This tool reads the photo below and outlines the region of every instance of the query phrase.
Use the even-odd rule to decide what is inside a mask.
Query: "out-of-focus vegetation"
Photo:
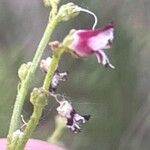
[[[98,64],[94,56],[87,59],[73,59],[70,55],[66,55],[62,58],[60,66],[65,70],[69,70],[69,78],[67,82],[61,84],[58,91],[70,97],[72,102],[76,109],[83,113],[88,113],[92,115],[91,120],[84,127],[81,133],[75,135],[68,131],[65,134],[62,140],[68,149],[73,150],[133,150],[149,150],[150,144],[150,100],[149,96],[150,82],[150,22],[150,0],[91,0],[74,0],[75,3],[85,8],[88,8],[96,13],[99,19],[98,27],[108,22],[113,20],[115,24],[115,36],[112,50],[108,52],[112,63],[116,66],[116,70],[106,69]],[[47,21],[48,13],[48,9],[43,6],[42,0],[22,0],[1,0],[0,3],[0,85],[0,137],[6,137],[16,93],[16,87],[18,82],[17,73],[18,67],[23,63],[31,60],[45,28]],[[53,40],[62,40],[65,35],[73,28],[91,28],[94,18],[82,12],[79,16],[70,22],[61,24],[53,35]],[[53,121],[55,112],[55,104],[50,104],[45,109],[42,119],[33,136],[40,139],[46,139],[54,129],[54,125]],[[27,98],[24,110],[24,115],[27,119],[32,110]],[[34,85],[39,86],[41,85],[43,75],[37,70],[37,76]],[[49,54],[48,47],[43,57]],[[63,4],[68,1],[61,0]]]

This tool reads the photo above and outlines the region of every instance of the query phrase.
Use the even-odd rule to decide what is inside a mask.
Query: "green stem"
[[[49,69],[47,73],[43,84],[43,88],[46,90],[48,90],[51,82],[52,80],[53,75],[56,70],[61,56],[65,50],[65,48],[60,46],[54,53],[52,57],[52,59]]]
[[[30,84],[32,81],[39,62],[43,53],[44,50],[51,36],[51,35],[59,21],[57,17],[57,16],[50,21],[52,22],[48,22],[48,24],[45,31],[43,36],[36,51],[36,53],[33,59],[32,65],[27,76],[25,80],[22,84],[20,90],[18,92],[16,99],[11,120],[10,125],[8,136],[11,136],[13,132],[17,130],[19,125],[20,119],[20,115],[22,111],[22,109],[24,102],[26,96],[30,86]]]
[[[56,116],[55,121],[55,126],[56,126],[54,131],[52,135],[49,137],[47,141],[50,143],[56,143],[57,144],[62,136],[66,128],[66,122],[65,118],[59,117],[61,116]]]
[[[26,143],[30,137],[33,131],[38,123],[40,118],[42,114],[42,111],[44,107],[40,107],[34,106],[34,110],[32,115],[28,123],[26,128],[25,129],[23,137],[18,141],[17,148],[14,150],[22,150],[24,147]],[[65,50],[65,48],[63,47],[59,47],[54,54],[53,57],[51,64],[49,68],[49,70],[46,76],[43,84],[43,88],[46,90],[48,90],[54,73],[58,65],[59,61],[59,60],[61,56]],[[37,97],[34,97],[34,99],[35,101]]]
[[[56,144],[54,143],[56,143],[57,145],[64,132],[65,128],[66,127],[62,127],[55,129],[55,130],[48,140],[46,140],[50,143]]]
[[[33,114],[32,115],[23,134],[23,137],[18,140],[18,144],[16,148],[14,149],[17,150],[23,150],[25,146],[25,145],[30,137],[33,131],[37,125],[40,117],[41,117],[42,111],[44,107],[43,105],[43,107],[39,106],[34,106]]]
[[[18,139],[19,138],[16,138],[12,140],[12,138],[10,142],[11,142],[8,146],[7,144],[7,149],[12,150],[14,150],[16,145],[17,145]],[[7,140],[8,140],[8,139],[7,138]]]
[[[49,20],[54,17],[55,17],[58,11],[58,4],[56,3],[52,4],[51,5],[52,9],[49,17]]]

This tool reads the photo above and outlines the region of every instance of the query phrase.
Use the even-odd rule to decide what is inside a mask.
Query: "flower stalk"
[[[50,11],[50,18],[49,16],[50,20],[48,22],[47,26],[42,38],[36,51],[35,55],[33,59],[32,64],[27,74],[25,79],[22,82],[18,91],[18,92],[15,103],[11,120],[10,125],[8,136],[9,137],[11,137],[13,133],[14,132],[18,129],[20,121],[20,116],[26,95],[27,95],[30,85],[30,84],[33,80],[35,73],[44,50],[49,41],[52,34],[54,30],[58,23],[62,21],[66,21],[76,16],[78,13],[76,15],[75,11],[75,7],[76,7],[73,3],[69,3],[60,7],[60,10],[56,16],[56,13],[57,13],[56,4],[59,4],[57,3],[55,4],[55,8],[52,4],[52,11]],[[58,63],[61,53],[64,51],[61,47],[60,53],[56,52],[54,55],[53,60],[53,64],[51,65],[52,69],[48,72],[46,78],[44,82],[44,86],[43,87],[48,90],[49,84],[50,84],[53,73],[55,71],[56,67],[57,62]],[[52,16],[51,14],[52,12],[55,12]],[[60,1],[56,1],[58,2]]]
[[[11,145],[12,135],[19,127],[20,122],[20,118],[24,101],[30,87],[31,82],[32,82],[35,75],[35,72],[38,66],[39,62],[41,58],[45,48],[48,43],[53,32],[55,28],[60,21],[58,17],[56,16],[53,17],[55,18],[51,18],[51,21],[49,20],[46,28],[42,38],[36,51],[35,55],[33,59],[32,64],[24,80],[20,81],[22,82],[18,84],[19,86],[17,87],[19,87],[15,102],[13,111],[8,134],[8,142],[7,144],[9,150],[9,145]]]
[[[34,89],[31,95],[31,101],[34,107],[34,109],[31,117],[23,133],[23,137],[18,140],[17,148],[16,146],[15,150],[22,150],[24,147],[26,143],[30,137],[33,131],[38,123],[45,105],[40,106],[36,104],[35,106],[34,101],[38,100],[38,96],[33,96],[33,98],[32,99],[32,95],[34,95]],[[43,85],[41,89],[45,91],[48,91],[51,83],[52,82],[52,78],[59,63],[59,61],[62,55],[67,49],[68,45],[70,42],[70,36],[67,36],[61,44],[59,44],[59,47],[54,51],[50,66],[49,67],[48,71],[45,77],[45,79],[43,83]],[[62,129],[61,128],[59,132],[61,132]],[[12,146],[13,147],[14,147],[13,143]],[[44,99],[47,100],[47,98]],[[30,71],[31,73],[31,68]],[[46,42],[48,42],[47,40]],[[39,95],[40,97],[40,94]]]
[[[25,79],[21,84],[21,86],[18,92],[16,99],[12,116],[10,124],[9,132],[9,136],[11,136],[13,132],[17,130],[20,122],[20,116],[24,102],[26,96],[29,88],[30,86],[30,84],[33,80],[35,73],[44,50],[53,32],[58,23],[59,22],[57,17],[53,18],[50,23],[49,21],[48,24],[42,38],[36,51],[36,53],[33,59],[33,61],[28,73]]]
[[[22,150],[25,146],[26,143],[30,137],[33,131],[37,125],[42,114],[43,109],[47,102],[48,92],[52,79],[54,73],[57,67],[61,56],[65,51],[65,47],[63,47],[62,45],[54,52],[53,57],[51,63],[51,64],[45,78],[43,85],[43,87],[38,90],[39,89],[34,89],[31,95],[31,100],[30,100],[34,107],[34,109],[31,117],[30,118],[29,122],[28,122],[26,127],[23,133],[22,139],[21,137],[18,141],[18,142],[17,146],[15,150]],[[66,43],[66,38],[65,41],[64,39],[65,43]],[[62,130],[61,128],[59,132]]]
[[[108,67],[115,68],[110,64],[109,60],[103,50],[110,48],[113,38],[113,26],[114,25],[110,24],[100,29],[94,29],[97,23],[97,18],[94,13],[87,10],[81,8],[72,3],[70,3],[63,5],[58,9],[58,5],[60,0],[44,0],[44,5],[52,8],[49,15],[49,20],[46,28],[42,38],[36,51],[34,56],[33,61],[26,64],[22,64],[18,71],[18,75],[20,79],[20,83],[18,85],[18,92],[17,94],[9,129],[7,141],[7,150],[23,150],[28,140],[32,134],[38,123],[42,114],[43,109],[47,105],[47,101],[49,96],[54,93],[59,81],[66,81],[62,78],[67,75],[67,72],[61,73],[57,70],[60,59],[64,52],[69,52],[77,56],[86,57],[95,53],[99,63],[101,63],[105,66],[110,66]],[[95,22],[92,30],[76,30],[70,32],[64,39],[62,43],[56,42],[51,45],[52,46],[53,54],[51,60],[45,60],[40,64],[41,68],[45,71],[46,75],[41,88],[34,88],[30,96],[30,100],[33,105],[33,112],[28,122],[23,125],[24,129],[19,127],[20,122],[21,118],[22,109],[25,99],[35,75],[35,72],[41,59],[43,52],[49,41],[54,30],[59,22],[67,21],[77,16],[80,11],[84,11],[93,15],[95,19]],[[74,133],[80,133],[81,125],[88,121],[91,115],[79,115],[68,101],[59,101],[56,97],[56,101],[61,105],[57,109],[58,115],[55,119],[56,126],[55,130],[52,135],[48,138],[48,142],[54,143],[58,143],[66,127],[70,128]],[[51,88],[53,89],[51,92]]]
[[[36,87],[31,94],[31,96],[30,100],[33,105],[33,109],[34,109],[31,117],[30,118],[29,122],[28,122],[26,127],[23,133],[23,135],[20,139],[19,137],[18,143],[15,149],[16,150],[23,150],[25,146],[25,145],[30,137],[33,131],[37,125],[40,117],[41,117],[43,109],[47,103],[47,98],[48,96],[47,91],[46,91],[41,88],[37,89]]]
[[[48,90],[50,86],[50,84],[52,80],[53,75],[56,70],[61,56],[65,50],[65,48],[64,47],[60,47],[54,52],[51,63],[49,68],[50,68],[47,73],[43,84],[43,88],[46,90]]]
[[[66,128],[66,119],[58,115],[57,117],[56,115],[55,122],[55,126],[56,126],[54,131],[50,137],[49,137],[47,141],[50,143],[57,144],[59,143],[59,141],[63,134]]]

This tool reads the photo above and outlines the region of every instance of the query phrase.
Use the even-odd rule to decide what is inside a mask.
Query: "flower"
[[[49,91],[53,91],[51,92],[56,91],[56,89],[59,83],[59,81],[63,81],[63,82],[67,80],[67,78],[68,72],[62,72],[62,73],[57,70],[56,70],[53,76],[52,81],[50,86]]]
[[[65,100],[64,100],[60,102],[60,106],[57,109],[59,115],[66,118],[67,119],[66,126],[71,129],[74,133],[77,133],[81,131],[81,125],[83,124],[90,119],[90,115],[82,115],[78,114],[69,102]]]
[[[56,89],[60,81],[64,81],[63,82],[67,80],[68,71],[67,73],[67,71],[65,72],[60,72],[58,68],[58,66],[53,76],[51,84],[49,88],[49,91],[52,92],[56,91]],[[50,58],[49,56],[48,58],[41,60],[40,66],[41,70],[45,72],[46,73],[47,73],[52,60],[51,56]]]
[[[47,59],[42,59],[40,63],[40,66],[41,70],[45,72],[46,73],[47,73],[52,60],[52,58],[50,57],[45,58]]]
[[[32,63],[33,62],[26,62],[28,63],[23,63],[20,67],[18,71],[18,75],[20,79],[21,82],[25,80],[28,73],[31,67]]]
[[[102,63],[104,66],[108,66],[112,68],[114,68],[114,66],[110,63],[108,58],[103,50],[106,49],[110,48],[112,44],[113,36],[114,27],[112,23],[110,23],[105,26],[101,28],[92,30],[77,30],[72,33],[71,32],[72,40],[71,44],[67,47],[72,50],[75,55],[82,57],[87,57],[93,54],[93,53],[97,55],[96,56],[98,61],[98,63]]]

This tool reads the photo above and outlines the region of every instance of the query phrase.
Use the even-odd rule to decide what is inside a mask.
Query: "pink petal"
[[[84,30],[79,30],[77,31],[73,34],[73,41],[69,47],[72,51],[73,49],[73,52],[81,57],[86,57],[92,54],[93,52],[91,48],[89,47],[87,42],[88,42],[86,37],[82,36],[84,37],[80,36],[80,33],[85,33],[86,36],[87,33],[89,33]]]
[[[110,48],[110,45],[113,39],[113,25],[111,24],[109,24],[101,28],[94,30],[77,30],[73,35],[73,41],[69,47],[69,48],[73,50],[74,52],[75,53],[81,57],[86,57],[92,54],[93,54],[94,51],[98,51],[99,49],[103,49]]]

